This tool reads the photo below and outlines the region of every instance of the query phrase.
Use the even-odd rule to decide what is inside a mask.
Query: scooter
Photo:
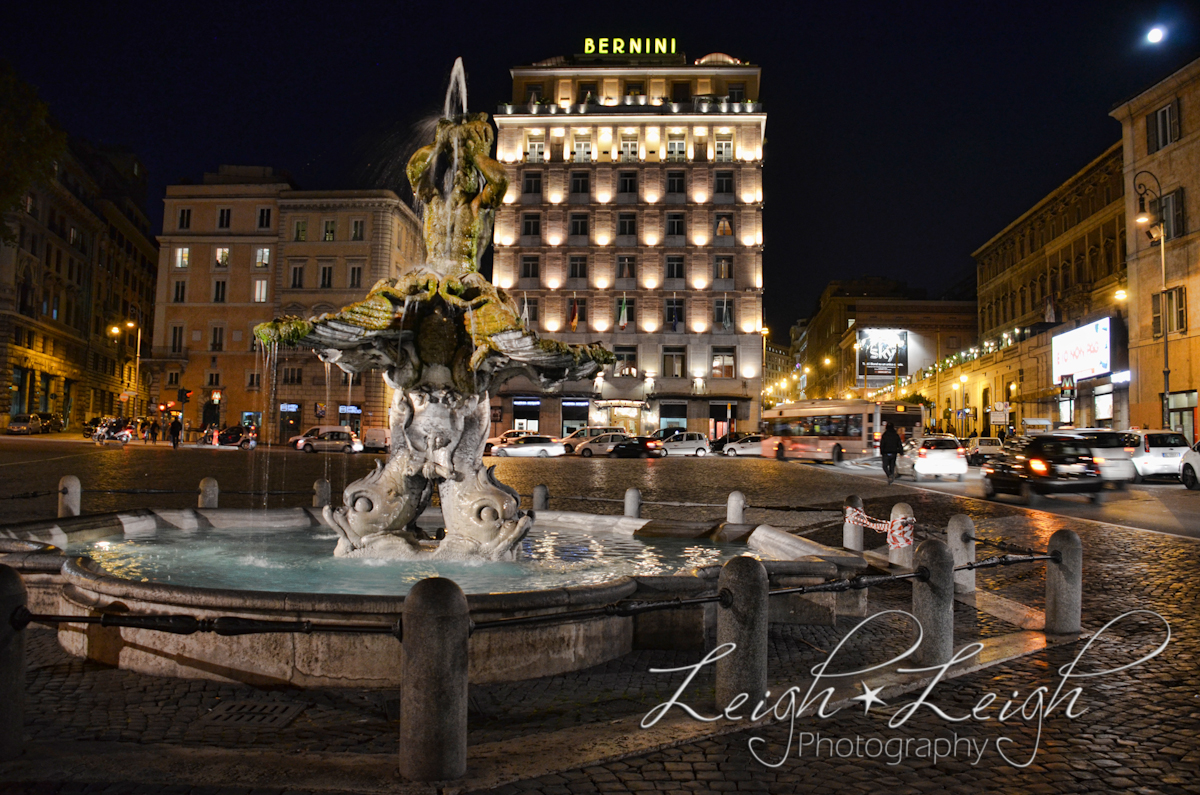
[[[123,424],[115,423],[107,423],[99,426],[93,435],[93,439],[97,444],[102,444],[108,441],[118,441],[125,445],[133,439],[133,429]]]

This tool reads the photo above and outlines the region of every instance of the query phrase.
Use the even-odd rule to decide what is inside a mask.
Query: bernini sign
[[[583,54],[676,54],[676,38],[593,38],[589,37],[584,39]]]

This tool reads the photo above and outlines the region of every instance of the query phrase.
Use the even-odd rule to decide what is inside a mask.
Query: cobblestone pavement
[[[805,714],[792,730],[788,723],[730,733],[501,786],[497,792],[580,793],[614,791],[721,792],[734,791],[927,793],[1200,792],[1200,696],[1193,681],[1200,655],[1200,628],[1195,617],[1197,542],[931,493],[875,486],[835,470],[776,466],[770,461],[704,462],[667,460],[660,469],[643,467],[620,476],[617,469],[573,470],[575,479],[551,482],[551,494],[618,494],[635,474],[646,493],[664,499],[714,500],[712,494],[742,487],[752,505],[836,505],[850,490],[863,493],[869,514],[884,517],[898,497],[910,501],[923,528],[943,527],[954,512],[972,516],[979,535],[1044,549],[1051,533],[1066,526],[1081,534],[1085,556],[1084,623],[1091,632],[1130,609],[1153,610],[1170,622],[1172,638],[1163,654],[1124,671],[1070,682],[1082,688],[1075,717],[1066,717],[1061,703],[1041,724],[1012,715],[1001,723],[997,714],[1010,697],[1020,707],[1037,687],[1057,688],[1057,670],[1081,652],[1083,641],[1053,648],[938,684],[927,699],[951,715],[966,715],[989,692],[999,696],[982,714],[992,720],[949,722],[924,706],[902,726],[889,727],[887,718],[918,695],[881,696],[890,706],[847,709],[824,719]],[[231,684],[136,675],[69,658],[46,630],[29,631],[27,730],[30,742],[157,749],[236,749],[240,752],[397,754],[394,693],[351,689],[263,690]],[[646,712],[673,694],[684,675],[652,673],[648,669],[695,664],[699,653],[641,651],[585,671],[519,683],[471,687],[470,744],[535,741],[542,734],[587,725],[624,727],[633,735]],[[769,664],[773,691],[808,686],[812,666],[822,661],[856,622],[842,619],[836,627],[772,626]],[[1146,654],[1164,640],[1161,622],[1145,613],[1129,617],[1092,643],[1079,669],[1114,669]],[[91,783],[5,782],[5,766],[0,765],[0,793],[297,793],[307,791],[303,780],[266,788],[200,787],[122,782]],[[839,653],[835,667],[842,671],[885,660],[907,646],[908,628],[901,617],[893,615],[866,625]],[[210,724],[204,717],[223,701],[295,703],[304,709],[286,728],[265,730]],[[979,586],[1040,609],[1044,598],[1044,566],[1028,565],[979,571]],[[956,604],[956,644],[1015,631],[1002,621]],[[714,714],[711,671],[695,677],[683,699],[700,711]],[[909,585],[898,584],[871,591],[872,612],[908,605]],[[245,454],[195,451],[179,481],[198,479],[197,464]],[[306,478],[322,465],[318,458],[292,454],[287,467]],[[824,543],[840,542],[840,525],[831,522],[804,530]],[[953,753],[933,760],[921,741],[949,737]],[[721,470],[719,485],[695,473],[704,463],[735,464]],[[551,479],[543,468],[516,485],[523,492]],[[757,736],[766,741],[755,750],[769,765],[752,757],[749,742]],[[1003,759],[996,746],[1001,736],[1014,741],[1000,747],[1018,767]],[[868,532],[867,545],[882,545],[882,536]],[[788,514],[775,512],[771,519],[785,525]],[[506,477],[515,482],[523,477],[515,467]],[[0,447],[0,465],[12,451]]]

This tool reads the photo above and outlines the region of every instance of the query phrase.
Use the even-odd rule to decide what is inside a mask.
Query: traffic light
[[[187,403],[194,391],[181,388],[177,389],[177,400],[181,405]]]
[[[166,405],[162,403],[161,403],[159,404],[158,405],[158,410],[161,414],[162,413],[166,411]]]

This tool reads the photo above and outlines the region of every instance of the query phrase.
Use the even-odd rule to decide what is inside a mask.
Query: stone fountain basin
[[[104,515],[31,522],[0,528],[0,562],[17,567],[27,585],[32,612],[82,616],[112,613],[189,615],[200,619],[230,616],[252,619],[389,625],[403,616],[405,597],[271,592],[210,588],[132,581],[114,576],[88,557],[66,557],[54,545],[126,533],[141,534],[169,526],[324,527],[318,509],[297,508],[261,511],[224,509],[138,510]],[[72,655],[151,675],[233,681],[261,686],[397,688],[401,684],[401,643],[389,635],[292,633],[221,636],[211,633],[177,635],[159,631],[63,623],[57,628],[60,645]],[[709,604],[630,617],[595,617],[474,632],[470,639],[469,679],[476,684],[516,681],[584,669],[624,655],[637,648],[704,649],[715,644],[716,606]],[[685,575],[628,576],[605,583],[520,592],[466,595],[475,623],[519,616],[562,613],[596,607],[623,599],[668,599],[715,594],[719,566],[707,566]],[[765,561],[774,587],[809,584],[866,568],[860,557],[798,539],[765,525],[753,531],[748,544],[760,556],[797,559]],[[772,621],[829,624],[838,613],[866,614],[865,592],[773,598]],[[554,511],[558,521],[633,533],[639,521]]]

